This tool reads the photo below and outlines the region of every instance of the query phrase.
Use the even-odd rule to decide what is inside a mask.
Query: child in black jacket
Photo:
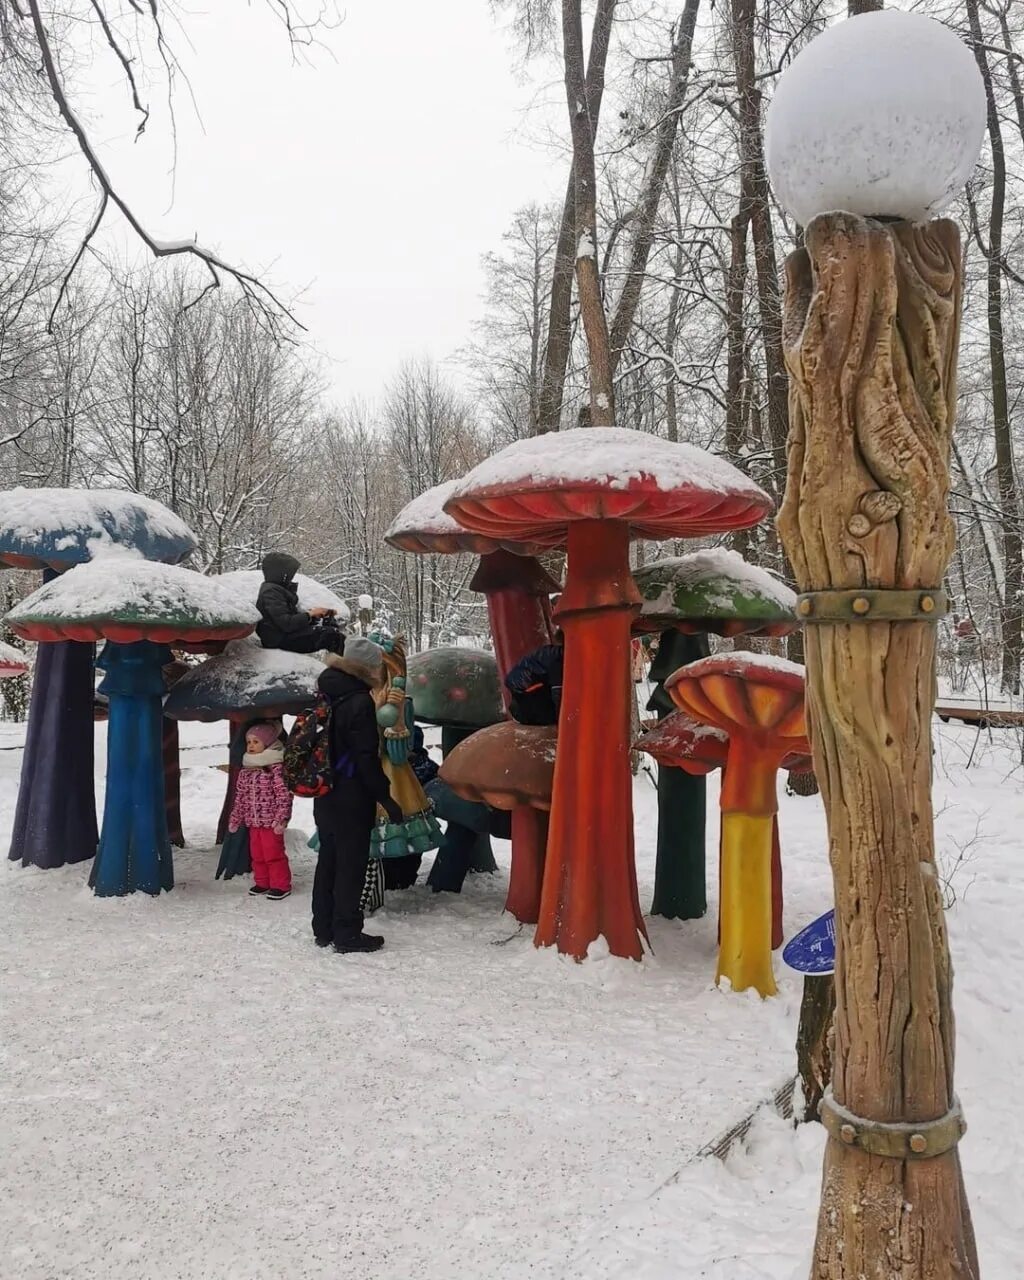
[[[257,597],[257,607],[262,617],[255,630],[264,648],[280,649],[296,653],[310,653],[325,649],[340,653],[344,645],[344,639],[338,627],[333,621],[334,611],[326,608],[316,608],[306,611],[298,609],[298,590],[293,580],[301,564],[295,557],[284,553],[269,553],[262,561],[264,580]]]

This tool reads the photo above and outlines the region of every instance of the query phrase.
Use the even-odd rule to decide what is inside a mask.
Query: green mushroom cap
[[[500,722],[505,719],[496,660],[492,654],[473,648],[450,647],[428,650],[408,659],[407,691],[412,699],[416,719],[428,724],[478,729]]]
[[[796,594],[771,573],[747,562],[735,552],[721,547],[655,561],[633,572],[643,602],[636,629],[643,631],[660,631],[674,626],[687,631],[706,631],[724,635],[751,634],[782,635],[797,628]]]

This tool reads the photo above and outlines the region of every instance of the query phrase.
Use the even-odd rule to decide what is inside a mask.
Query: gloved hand
[[[383,803],[383,807],[388,817],[390,823],[398,825],[402,823],[404,816],[400,807],[391,797]]]
[[[287,824],[282,824],[274,824],[272,829],[275,834],[279,836],[283,836],[287,828]]]

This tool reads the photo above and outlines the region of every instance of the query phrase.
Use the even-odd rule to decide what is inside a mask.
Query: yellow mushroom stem
[[[742,991],[754,987],[763,998],[777,993],[772,964],[772,897],[771,874],[774,817],[777,811],[776,773],[785,750],[767,734],[731,735],[721,795],[722,823],[720,897],[720,942],[716,981],[727,977],[733,990]]]
[[[771,941],[772,927],[771,868],[773,815],[754,815],[738,812],[722,812],[720,937],[716,982],[727,977],[733,990],[741,991],[754,987],[763,998],[777,991],[773,973]]]

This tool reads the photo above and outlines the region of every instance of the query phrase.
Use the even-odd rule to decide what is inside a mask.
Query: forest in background
[[[588,363],[574,270],[579,227],[593,225],[618,424],[706,447],[728,458],[779,499],[784,481],[787,411],[781,313],[782,264],[802,235],[772,199],[764,164],[764,111],[780,71],[843,8],[802,0],[633,4],[602,0],[584,8],[586,39],[577,70],[596,129],[594,208],[575,208],[568,138],[552,142],[551,165],[565,169],[567,198],[551,207],[524,204],[483,264],[485,287],[473,342],[441,367],[417,360],[400,364],[372,402],[331,403],[321,361],[273,300],[243,277],[224,289],[209,289],[209,265],[184,255],[121,266],[82,246],[81,228],[51,210],[37,157],[62,144],[61,123],[10,0],[0,2],[0,486],[121,486],[158,498],[183,516],[200,538],[194,566],[210,572],[256,565],[266,550],[286,546],[346,599],[368,591],[389,626],[423,647],[483,631],[480,601],[466,589],[473,565],[463,557],[412,557],[388,548],[381,535],[396,512],[423,489],[461,474],[487,453],[521,436],[586,423],[589,412]],[[966,195],[951,213],[963,226],[967,264],[952,498],[959,543],[946,585],[954,605],[942,646],[948,674],[1019,695],[1024,634],[1021,498],[1019,476],[1024,270],[1024,56],[1020,5],[928,2],[914,7],[950,25],[973,48],[985,81],[989,115],[983,156]],[[493,6],[510,33],[510,54],[539,74],[562,75],[561,26],[551,0],[510,0]],[[771,523],[731,538],[737,551],[787,576]],[[0,578],[0,605],[34,585],[28,574]],[[124,8],[100,6],[116,37]],[[638,559],[686,548],[636,545]],[[70,40],[54,18],[53,41]],[[60,74],[75,74],[70,54]]]

